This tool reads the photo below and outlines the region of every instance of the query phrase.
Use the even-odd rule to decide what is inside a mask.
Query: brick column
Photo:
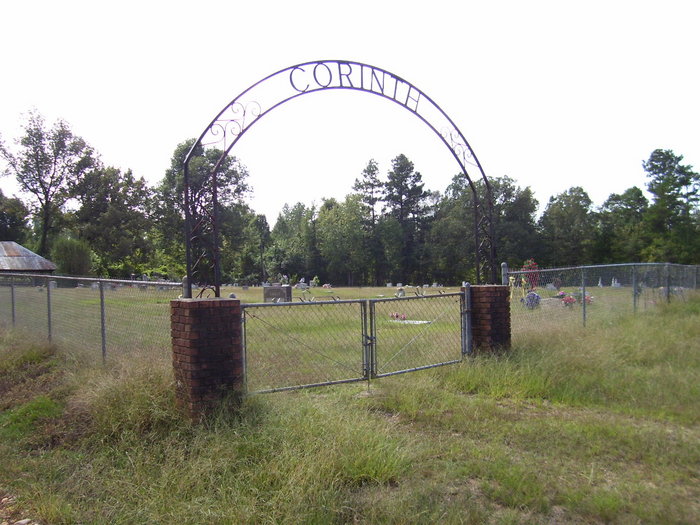
[[[244,356],[241,335],[241,309],[239,300],[217,298],[215,299],[180,299],[171,301],[171,330],[173,354],[173,363],[176,386],[176,403],[194,420],[199,420],[232,394],[235,399],[244,393]]]
[[[472,327],[473,346],[475,351],[484,350],[509,349],[511,342],[510,307],[509,298],[509,287],[500,285],[475,285],[470,287],[471,291]]]

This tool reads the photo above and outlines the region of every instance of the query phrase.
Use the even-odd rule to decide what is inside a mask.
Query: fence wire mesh
[[[388,375],[408,370],[456,362],[461,360],[463,352],[462,335],[463,293],[378,300],[372,300],[376,350],[375,372],[377,376]]]
[[[327,302],[242,305],[244,314],[244,339],[246,351],[246,370],[247,390],[251,393],[314,385],[330,384],[338,382],[361,380],[365,374],[364,338],[365,328],[363,312],[365,308],[365,301],[325,301]]]
[[[291,303],[243,304],[248,392],[253,393],[367,379],[460,361],[469,351],[468,315],[463,292],[402,298]],[[181,293],[180,283],[119,281],[18,274],[0,275],[0,325],[17,328],[30,337],[49,339],[64,347],[106,359],[132,353],[170,357],[170,301]],[[665,264],[629,264],[514,271],[504,268],[503,281],[510,286],[512,340],[517,343],[518,339],[532,330],[543,333],[565,327],[610,320],[666,302],[684,300],[697,291],[700,267]]]
[[[170,324],[169,301],[181,294],[181,285],[177,283],[103,280],[53,276],[29,276],[20,274],[0,275],[0,323],[7,327],[13,326],[28,336],[44,340],[49,339],[67,349],[76,350],[104,358],[132,351],[155,350],[167,356],[170,346]]]
[[[464,352],[463,329],[464,293],[443,294],[443,295],[349,301],[331,301],[307,303],[276,303],[243,305],[247,388],[250,393],[255,393],[362,380],[460,361]]]
[[[512,341],[531,331],[546,333],[562,326],[585,325],[592,322],[613,321],[619,317],[654,307],[661,303],[685,299],[697,290],[699,267],[669,264],[655,264],[647,263],[572,267],[521,271],[509,271],[504,267],[503,284],[510,285]]]

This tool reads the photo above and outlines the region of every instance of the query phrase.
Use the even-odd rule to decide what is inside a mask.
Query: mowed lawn
[[[3,331],[0,350],[0,489],[16,497],[15,513],[54,523],[700,523],[700,300],[696,298],[639,308],[636,316],[616,309],[601,313],[616,291],[603,289],[591,304],[586,328],[581,327],[579,311],[551,300],[532,312],[513,302],[514,345],[509,353],[481,354],[455,365],[359,383],[248,397],[239,410],[223,409],[202,425],[189,424],[176,409],[168,346],[142,335],[147,344],[113,349],[106,366],[85,357],[76,344],[52,347],[30,343],[19,332]],[[411,349],[410,341],[421,341],[419,357],[430,347],[438,354],[455,342],[424,331],[427,326],[391,323],[392,302],[380,312],[383,338],[406,340],[395,347]],[[451,305],[403,308],[412,319],[433,321],[441,337],[454,331]],[[354,325],[333,344],[337,326],[325,325],[327,346],[342,355],[355,349],[337,350],[355,331]],[[166,307],[169,299],[155,297],[139,307],[138,316],[145,318]],[[290,319],[288,312],[279,325],[306,326],[305,316]],[[301,334],[296,345],[300,354],[314,355],[303,350],[311,334]],[[152,330],[144,319],[127,327],[133,332]],[[371,289],[365,296],[389,295],[385,290]]]

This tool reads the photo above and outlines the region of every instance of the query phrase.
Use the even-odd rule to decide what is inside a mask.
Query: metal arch
[[[449,116],[425,93],[399,76],[381,68],[358,62],[339,60],[321,60],[301,63],[277,71],[253,84],[234,98],[217,114],[190,149],[184,161],[184,185],[187,280],[185,295],[191,298],[191,287],[199,264],[209,254],[211,258],[209,262],[214,274],[214,293],[220,297],[220,274],[219,259],[217,174],[224,160],[238,140],[262,117],[284,103],[306,94],[330,90],[349,90],[360,91],[379,96],[402,106],[416,116],[438,136],[451,152],[468,182],[474,196],[474,237],[477,283],[483,274],[492,283],[496,278],[492,190],[491,186],[477,157],[465,137]],[[193,204],[190,192],[189,163],[201,147],[223,145],[222,152],[210,174],[212,199],[208,209],[201,203],[200,219],[193,225]],[[256,98],[265,96],[264,88],[279,82],[283,89],[291,89],[287,95],[280,98],[275,90],[271,103],[267,107]],[[475,185],[468,172],[466,163],[477,169],[486,190],[486,204],[480,199]],[[196,263],[192,264],[193,242],[207,237],[212,253],[201,252]],[[446,125],[441,132],[430,119],[431,112]],[[257,91],[262,91],[253,98],[248,98]],[[303,75],[300,83],[299,74]]]

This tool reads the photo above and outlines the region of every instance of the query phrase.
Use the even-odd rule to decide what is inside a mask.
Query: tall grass
[[[591,323],[585,328],[560,325],[545,332],[529,332],[518,340],[511,352],[500,357],[482,356],[470,361],[448,376],[446,383],[462,392],[482,394],[497,398],[543,399],[575,406],[598,406],[634,414],[642,414],[662,418],[678,419],[690,423],[698,423],[697,403],[700,397],[700,316],[696,314],[699,302],[695,300],[687,304],[679,303],[663,306],[657,310],[614,320]]]
[[[235,413],[224,407],[201,425],[193,425],[175,408],[171,362],[160,350],[136,349],[120,351],[105,366],[56,348],[26,346],[19,337],[0,340],[0,407],[0,489],[15,493],[29,514],[50,523],[494,523],[692,523],[700,521],[700,440],[698,395],[700,302],[694,301],[627,319],[590,325],[587,330],[559,330],[545,334],[531,333],[504,356],[482,355],[460,365],[355,384],[299,392],[249,397]]]

